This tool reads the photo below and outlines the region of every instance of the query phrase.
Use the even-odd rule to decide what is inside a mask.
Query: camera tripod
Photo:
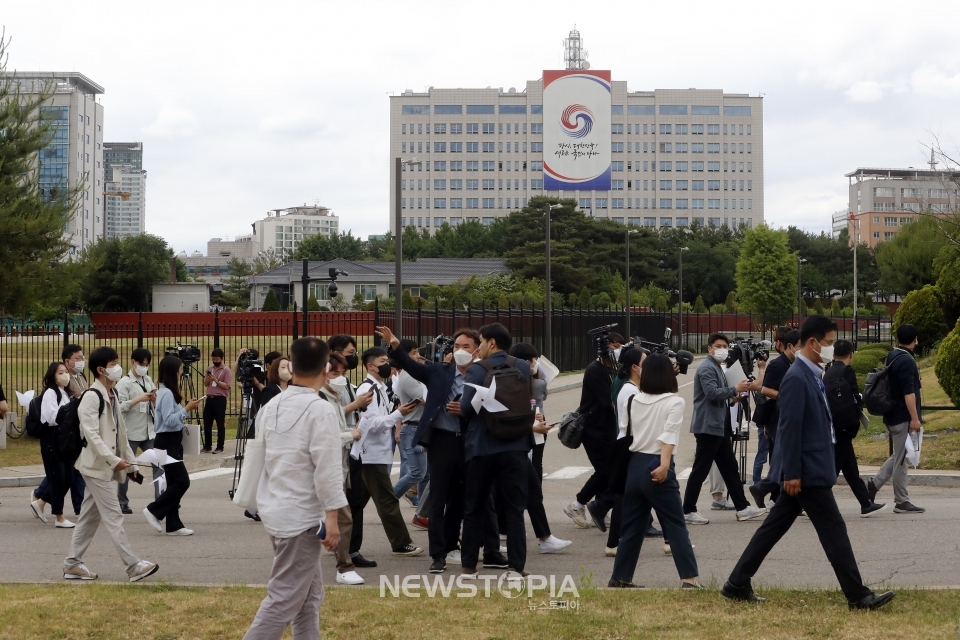
[[[241,397],[240,414],[238,418],[235,455],[234,456],[235,464],[232,483],[228,494],[232,500],[241,477],[245,446],[247,439],[254,436],[253,431],[253,420],[255,416],[251,416],[253,405],[253,387],[252,380],[243,384]]]
[[[180,378],[179,387],[181,398],[188,400],[199,397],[191,369],[195,369],[199,375],[201,371],[188,362],[184,362]],[[199,407],[194,409],[188,417],[188,419],[195,421],[200,431],[201,447],[205,446],[203,439],[203,431]]]
[[[747,481],[747,444],[750,439],[750,421],[752,415],[750,405],[750,399],[751,395],[749,392],[744,396],[742,396],[736,407],[736,421],[733,427],[732,439],[734,450],[734,454],[738,462],[740,474],[741,483],[745,485]],[[753,377],[748,377],[752,381]]]

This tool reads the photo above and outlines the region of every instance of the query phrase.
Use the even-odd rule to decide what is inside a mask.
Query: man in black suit
[[[834,458],[835,439],[820,366],[832,361],[837,324],[821,314],[807,317],[801,329],[802,348],[780,385],[780,416],[775,449],[780,458],[781,493],[765,521],[754,535],[721,591],[726,598],[756,602],[765,601],[753,593],[751,580],[767,555],[790,528],[803,509],[809,516],[851,609],[877,609],[891,600],[895,594],[891,591],[881,594],[874,593],[863,584],[844,523],[832,492],[837,476]]]
[[[480,345],[480,335],[472,329],[460,329],[453,335],[454,351],[441,363],[420,363],[413,360],[400,346],[400,341],[388,327],[375,327],[376,333],[390,345],[390,355],[412,377],[427,386],[426,400],[413,441],[414,446],[421,445],[427,452],[427,462],[430,479],[430,501],[427,524],[430,556],[434,559],[429,570],[433,573],[443,573],[447,563],[460,564],[458,545],[465,506],[465,422],[461,418],[460,397],[463,393],[465,373],[474,360]],[[499,551],[499,537],[496,525],[496,515],[490,502],[483,530],[483,566],[489,568],[508,568],[507,559]]]

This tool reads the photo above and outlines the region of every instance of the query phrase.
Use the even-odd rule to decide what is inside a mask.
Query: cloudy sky
[[[163,236],[176,250],[205,250],[206,239],[244,234],[267,210],[318,201],[341,215],[341,227],[364,237],[388,228],[388,93],[437,87],[522,86],[548,68],[562,68],[561,41],[576,23],[594,69],[609,69],[632,90],[698,87],[765,96],[766,218],[773,226],[797,225],[814,231],[829,228],[831,212],[847,207],[847,173],[860,166],[923,166],[932,131],[945,140],[960,139],[960,40],[956,36],[960,5],[949,2],[796,3],[742,2],[625,3],[613,2],[395,2],[276,0],[121,2],[103,0],[26,2],[4,1],[0,17],[11,43],[9,69],[81,72],[104,87],[105,141],[143,141],[148,178],[147,231]]]

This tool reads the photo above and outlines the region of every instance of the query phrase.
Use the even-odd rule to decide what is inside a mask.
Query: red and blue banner
[[[586,70],[543,71],[543,166],[545,191],[576,190],[609,190],[611,186],[611,72]]]

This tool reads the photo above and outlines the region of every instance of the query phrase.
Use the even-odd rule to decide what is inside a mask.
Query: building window
[[[720,200],[718,199],[708,199],[708,208],[711,209],[720,209]]]
[[[624,162],[622,161],[612,161],[611,166],[612,171],[617,171],[622,172],[624,169]]]
[[[475,172],[479,170],[479,161],[466,161],[466,170],[469,172],[473,171]]]
[[[434,201],[434,208],[437,209],[445,209],[446,207],[446,199],[442,198],[435,198]]]
[[[428,105],[402,105],[402,115],[429,115],[430,110]]]
[[[543,153],[543,142],[530,142],[530,151],[534,153]],[[621,145],[621,152],[622,150],[622,142]]]
[[[579,209],[588,209],[592,208],[592,198],[579,198]]]
[[[660,199],[659,202],[659,208],[662,209],[671,209],[672,207],[672,199]]]
[[[611,115],[623,115],[623,105],[611,105]]]
[[[495,105],[467,105],[467,114],[488,115],[495,115]]]
[[[659,110],[659,115],[687,115],[687,105],[660,105]]]
[[[661,161],[659,164],[659,170],[664,172],[668,171],[672,171],[672,162],[666,161]]]
[[[679,209],[687,209],[688,207],[688,200],[686,199],[677,199],[676,202],[676,208]]]
[[[355,294],[362,294],[364,301],[371,301],[377,298],[377,285],[361,284],[355,284]]]
[[[720,170],[720,162],[708,162],[707,165],[708,172],[719,172]]]
[[[624,181],[622,180],[612,180],[611,183],[611,189],[614,190],[623,190],[624,188]]]
[[[659,133],[662,135],[670,135],[672,132],[672,125],[668,124],[659,124]]]
[[[751,116],[751,106],[723,106],[723,116]]]
[[[478,209],[478,198],[466,198],[466,209]]]
[[[688,181],[686,180],[677,180],[676,183],[676,190],[681,191],[686,191],[688,188]]]
[[[614,134],[623,134],[624,132],[623,128],[623,124],[612,124],[611,127],[611,133]]]
[[[483,161],[482,171],[496,171],[496,161]]]
[[[479,123],[467,123],[466,127],[467,127],[466,134],[479,134]]]
[[[495,123],[482,123],[482,134],[495,134]]]
[[[624,199],[620,198],[613,198],[612,201],[612,208],[615,209],[623,209],[624,207]]]
[[[463,130],[463,126],[462,123],[450,123],[450,130],[451,134],[462,134]]]
[[[704,207],[704,200],[702,199],[693,199],[692,202],[692,208],[695,209],[703,209]]]
[[[453,209],[461,209],[462,207],[462,199],[460,198],[451,198],[450,201],[450,208]]]
[[[663,180],[659,181],[659,188],[661,191],[670,190],[672,189],[672,181],[668,180]]]
[[[627,110],[628,115],[655,115],[655,105],[628,105]]]

